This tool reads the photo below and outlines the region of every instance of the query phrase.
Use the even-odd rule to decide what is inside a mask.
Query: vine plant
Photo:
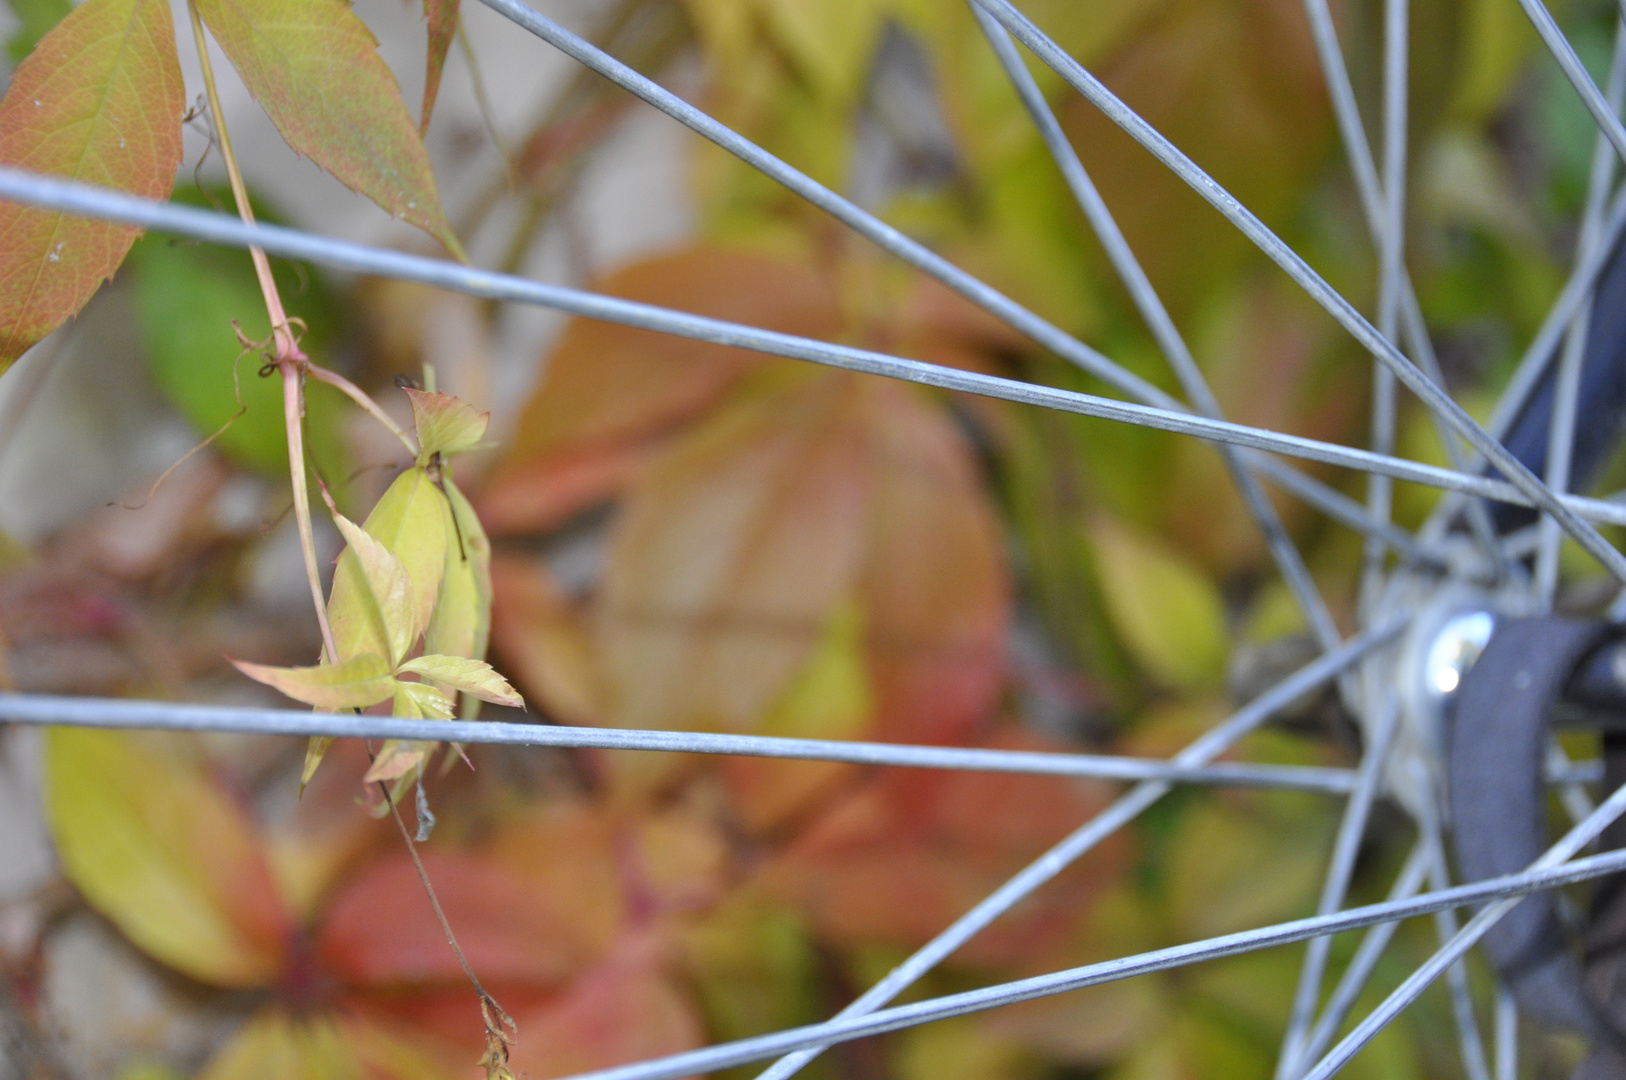
[[[410,391],[416,437],[402,430],[359,386],[312,361],[300,347],[301,321],[287,313],[263,251],[249,250],[271,325],[262,374],[281,379],[293,505],[323,650],[318,665],[285,669],[234,660],[240,671],[322,711],[388,707],[398,716],[438,719],[476,716],[479,700],[520,706],[517,692],[485,662],[492,596],[489,543],[472,508],[452,479],[451,458],[480,445],[489,416],[433,388]],[[459,24],[458,0],[424,0],[429,46],[421,118],[415,124],[369,30],[342,0],[190,0],[187,8],[214,134],[239,215],[255,220],[220,103],[207,37],[211,36],[290,146],[398,218],[422,228],[462,260],[462,249],[442,210],[422,136],[431,117],[445,60]],[[0,107],[0,163],[116,187],[145,198],[168,198],[181,162],[185,94],[169,0],[86,0],[46,34],[18,67]],[[0,371],[79,311],[125,260],[138,229],[0,202]],[[313,533],[303,430],[305,380],[328,382],[385,425],[415,459],[359,526],[342,515],[322,491],[346,544],[324,600]],[[487,1029],[486,1074],[507,1077],[507,1031],[513,1024],[479,982],[459,949],[397,809],[399,798],[418,782],[419,841],[432,823],[420,782],[439,744],[391,740],[379,748],[365,777],[394,815],[448,940],[478,994]],[[308,750],[301,783],[308,783],[331,740],[315,739]]]

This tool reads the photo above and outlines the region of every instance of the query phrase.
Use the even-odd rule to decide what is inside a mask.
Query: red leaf
[[[893,741],[937,743],[962,741],[995,705],[1005,671],[1004,651],[1011,601],[997,515],[967,443],[945,413],[912,388],[877,382],[870,400],[870,440],[873,450],[874,506],[860,591],[878,719],[875,737]]]
[[[168,0],[88,0],[52,29],[17,69],[0,107],[0,163],[124,190],[149,199],[167,199],[182,153],[180,120],[186,106]],[[0,370],[82,307],[121,262],[141,230],[0,201]]]
[[[761,387],[735,401],[684,440],[642,477],[627,499],[615,527],[598,612],[611,723],[634,728],[754,730],[819,638],[833,607],[851,589],[861,558],[868,490],[861,385],[852,376],[776,367]]]
[[[460,0],[424,0],[425,16],[427,23],[427,52],[425,81],[419,128],[421,135],[427,131],[438,93],[446,59],[459,27]]]
[[[694,416],[717,401],[743,372],[761,363],[752,353],[590,320],[576,320],[548,358],[544,381],[520,417],[512,450],[481,493],[480,510],[492,533],[544,528],[560,520],[560,503],[574,510],[614,493],[627,476],[617,468],[632,448]],[[634,265],[594,284],[594,291],[796,334],[828,338],[840,333],[842,322],[831,284],[805,266],[741,252],[699,247]],[[554,493],[554,484],[574,482],[578,494],[566,500]],[[591,475],[598,485],[582,484]]]
[[[442,211],[429,159],[392,74],[377,53],[377,41],[344,0],[197,0],[200,14],[254,96],[294,151],[308,156],[351,189],[363,193],[392,214],[426,230],[461,257],[461,249]]]
[[[664,972],[662,958],[653,940],[635,936],[624,940],[606,961],[574,982],[566,992],[544,1006],[515,1016],[520,1032],[510,1062],[515,1074],[541,1080],[595,1070],[692,1049],[704,1043],[704,1030],[693,1003]]]
[[[510,671],[526,696],[551,718],[565,724],[594,725],[602,722],[601,692],[590,637],[581,619],[553,580],[545,565],[534,558],[498,555],[491,564],[495,600],[492,613],[492,643],[504,669]]]
[[[478,853],[422,852],[425,868],[472,967],[492,986],[551,987],[581,970],[606,948],[620,920],[621,902],[611,834],[606,822],[583,810],[559,809],[509,825],[489,849]],[[381,858],[345,884],[328,909],[317,938],[323,965],[354,988],[382,988],[400,984],[456,984],[464,979],[406,854]]]

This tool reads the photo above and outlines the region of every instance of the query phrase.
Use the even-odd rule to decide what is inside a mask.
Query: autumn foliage
[[[172,477],[0,554],[0,639],[21,690],[241,701],[383,715],[1168,757],[1315,650],[1219,457],[1199,443],[576,318],[528,353],[536,378],[523,393],[493,390],[503,312],[417,285],[359,280],[0,202],[0,365],[41,363],[115,302],[122,350],[201,448]],[[186,1005],[227,1019],[193,1055],[130,1055],[121,1080],[563,1076],[827,1018],[1123,793],[1121,784],[759,758],[389,742],[276,742],[59,729],[44,737],[42,800],[62,880],[28,901],[44,913],[94,911]],[[453,0],[422,4],[423,87],[415,118],[364,20],[385,16],[338,0],[17,0],[16,64],[0,102],[0,164],[276,220],[236,161],[210,96],[185,81],[178,41],[219,51],[287,147],[403,223],[400,244],[513,271],[579,225],[585,177],[637,110],[618,89],[578,73],[520,130],[492,140],[486,176],[443,206],[431,154],[467,13]],[[591,36],[786,160],[1163,389],[1177,387],[961,1],[614,0]],[[1294,0],[1033,0],[1022,8],[1362,304],[1375,276],[1302,13]],[[1550,99],[1495,4],[1422,5],[1416,97],[1439,104],[1418,122],[1415,278],[1425,313],[1469,398],[1496,381],[1554,291],[1586,155],[1555,136],[1539,182],[1509,148]],[[680,243],[570,270],[571,283],[606,295],[954,367],[1094,392],[1104,389],[940,282],[891,260],[713,145],[683,148],[693,221]],[[1337,804],[1306,793],[1182,791],[1162,800],[969,941],[910,993],[946,993],[1305,914],[1314,906]],[[1042,86],[1232,420],[1340,442],[1362,440],[1367,361],[1224,223],[1099,114],[1046,80]],[[832,1049],[807,1068],[815,1080],[1144,1080],[1269,1076],[1298,961],[1280,950],[1091,989]],[[1352,627],[1360,540],[1283,497],[1278,507],[1337,620]],[[1327,696],[1241,743],[1236,756],[1283,765],[1347,762],[1350,732]],[[48,1047],[52,931],[43,913],[23,946],[0,940],[3,1005]],[[1417,1028],[1391,1027],[1351,1069],[1391,1078],[1450,1074],[1428,1037],[1445,1006],[1424,1002]],[[299,615],[259,603],[248,583],[267,564],[294,583]],[[231,188],[182,153],[186,123],[229,163]],[[1444,460],[1420,414],[1401,413],[1402,451]],[[1403,844],[1380,830],[1361,867],[1392,867]],[[308,561],[308,580],[265,555],[280,535]],[[1430,497],[1402,486],[1395,517],[1415,525]],[[220,509],[244,490],[258,493],[246,526]],[[1338,7],[1347,30],[1373,13],[1354,1]]]

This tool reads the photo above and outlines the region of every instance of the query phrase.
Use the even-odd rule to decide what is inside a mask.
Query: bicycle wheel
[[[1138,783],[895,966],[829,1021],[591,1073],[592,1080],[665,1080],[778,1058],[762,1076],[785,1080],[837,1043],[1275,944],[1309,941],[1279,1058],[1278,1079],[1331,1077],[1442,974],[1448,982],[1463,1070],[1473,1078],[1516,1074],[1515,992],[1497,990],[1495,1055],[1486,1054],[1464,955],[1513,909],[1514,897],[1621,870],[1621,854],[1578,858],[1626,807],[1626,789],[1592,807],[1575,771],[1539,730],[1540,760],[1517,763],[1542,784],[1551,764],[1577,823],[1558,841],[1476,883],[1453,887],[1446,847],[1456,763],[1447,731],[1453,694],[1488,671],[1473,663],[1510,621],[1551,614],[1558,583],[1562,537],[1622,581],[1626,560],[1593,523],[1626,524],[1619,504],[1568,494],[1603,469],[1616,441],[1623,382],[1613,321],[1626,202],[1614,193],[1614,155],[1626,156],[1626,130],[1616,117],[1626,78],[1626,48],[1618,48],[1607,92],[1599,90],[1538,0],[1520,2],[1598,126],[1573,269],[1487,423],[1479,423],[1450,395],[1406,264],[1408,4],[1383,5],[1380,150],[1375,154],[1326,2],[1306,0],[1311,39],[1354,179],[1354,194],[1377,251],[1376,317],[1370,320],[1257,217],[1006,0],[972,0],[971,13],[1174,379],[1180,395],[1109,357],[864,208],[873,179],[854,178],[855,200],[844,197],[518,0],[482,0],[493,11],[641,99],[1127,400],[1103,397],[526,280],[151,203],[11,170],[0,172],[0,196],[366,273],[1008,402],[1172,432],[1212,443],[1317,654],[1161,765],[1142,763],[1138,775],[1098,760],[930,748],[667,732],[440,725],[372,717],[329,717],[14,697],[0,700],[0,716],[13,721],[638,748],[1134,778]],[[1185,781],[1221,783],[1242,778],[1347,794],[1314,917],[907,1004],[892,1003],[950,955]],[[1340,325],[1374,362],[1370,450],[1226,421],[1193,349],[1103,199],[1022,48],[1201,197]],[[1360,730],[1360,764],[1340,776],[1226,773],[1215,761],[1239,739],[1313,690],[1330,684]],[[1345,635],[1264,485],[1285,490],[1363,541],[1356,633]],[[1414,819],[1417,841],[1384,902],[1344,909],[1374,804],[1387,797]],[[1338,1035],[1402,917],[1435,912],[1442,946],[1347,1034]],[[1449,467],[1397,456],[1397,383],[1414,394],[1438,429]],[[1394,479],[1448,492],[1424,527],[1408,531],[1393,522]],[[930,176],[949,168],[932,121],[915,116],[903,126],[919,138],[892,167]],[[1284,459],[1359,469],[1372,477],[1364,505]],[[1603,628],[1556,663],[1539,722],[1609,633]],[[1334,932],[1372,927],[1323,1006],[1322,995]],[[881,46],[907,71],[910,45],[888,38]],[[1485,905],[1462,926],[1451,913],[1476,902]]]

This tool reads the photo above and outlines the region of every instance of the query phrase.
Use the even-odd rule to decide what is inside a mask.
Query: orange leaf
[[[570,1075],[692,1049],[704,1043],[703,1026],[692,1001],[678,989],[662,969],[661,958],[652,941],[636,937],[626,939],[606,961],[574,982],[566,992],[541,1007],[515,1016],[520,1032],[510,1061],[514,1074],[538,1080]]]
[[[428,47],[427,51],[425,80],[419,128],[421,135],[427,131],[438,93],[446,59],[459,27],[460,0],[424,0]]]
[[[182,153],[180,121],[186,105],[168,0],[87,0],[52,29],[17,68],[0,108],[0,164],[122,189],[150,199],[168,198]],[[83,306],[123,260],[140,229],[0,202],[0,370]]]
[[[377,53],[377,41],[344,0],[197,0],[200,13],[247,86],[291,147],[311,159],[352,189],[366,195],[390,213],[426,230],[461,258],[461,248],[442,211],[429,159],[392,74]]]
[[[586,628],[541,561],[513,555],[495,557],[491,567],[495,600],[492,615],[493,647],[515,679],[547,715],[565,724],[592,725],[602,723],[601,691],[592,644]]]
[[[543,383],[521,414],[512,450],[487,485],[481,500],[482,511],[494,533],[541,527],[554,521],[543,512],[558,500],[551,495],[551,474],[537,469],[537,463],[563,457],[616,460],[615,449],[646,440],[695,415],[717,401],[741,374],[761,362],[748,352],[590,320],[576,320],[549,356]],[[741,252],[698,247],[631,266],[593,284],[595,291],[790,333],[829,339],[840,332],[842,321],[831,283],[803,265]],[[612,471],[602,476],[598,499],[612,493],[622,474]],[[486,517],[485,511],[497,504],[507,511]],[[578,494],[577,505],[590,502]]]
[[[240,805],[213,780],[193,741],[60,727],[49,731],[46,756],[47,812],[63,869],[89,902],[153,957],[192,977],[222,987],[268,986],[282,972],[286,943],[294,928],[277,892],[257,828]]]
[[[775,367],[762,382],[696,429],[641,478],[625,502],[615,527],[598,611],[612,724],[635,728],[755,730],[790,678],[819,640],[830,612],[851,586],[860,566],[868,492],[861,386],[852,376]]]
[[[870,402],[869,426],[874,466],[874,509],[859,592],[878,714],[876,737],[892,741],[937,743],[962,741],[995,705],[1004,674],[1005,639],[1010,616],[1010,587],[997,515],[966,441],[945,414],[912,388],[877,381]]]
[[[891,770],[849,795],[802,834],[765,874],[769,889],[801,910],[826,939],[840,945],[916,946],[938,933],[1021,867],[1101,809],[1112,793],[1106,784],[1000,774]],[[1043,956],[1063,940],[1093,895],[1124,868],[1126,840],[1120,835],[1090,854],[956,955],[965,962],[984,966]],[[1043,749],[1038,738],[1009,735],[994,741],[1000,747]]]

